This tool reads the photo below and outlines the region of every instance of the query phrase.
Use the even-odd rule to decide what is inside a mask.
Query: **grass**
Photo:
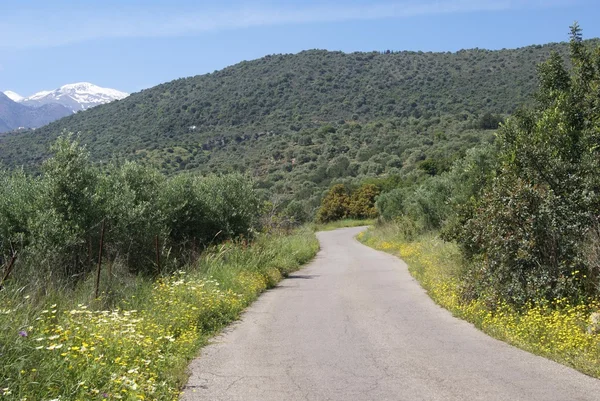
[[[186,366],[212,335],[231,322],[264,290],[276,284],[282,277],[312,259],[318,249],[318,243],[312,231],[304,228],[288,236],[263,235],[250,246],[228,243],[206,252],[197,263],[183,271],[155,281],[137,279],[136,285],[122,286],[123,296],[112,309],[99,308],[103,301],[80,302],[80,288],[61,294],[56,293],[41,300],[27,294],[23,288],[9,287],[0,292],[0,400],[178,400],[182,386],[186,381]]]
[[[557,299],[550,303],[532,304],[522,310],[516,310],[504,302],[494,310],[487,308],[483,299],[467,301],[462,295],[460,278],[463,271],[464,262],[457,246],[452,243],[445,242],[434,235],[426,235],[410,240],[405,240],[400,228],[393,225],[384,225],[360,234],[357,239],[372,247],[400,256],[406,261],[412,274],[435,302],[452,312],[456,316],[472,323],[487,334],[533,353],[572,367],[586,374],[600,378],[600,335],[596,334],[600,328],[593,313],[600,311],[600,304],[592,299],[586,304],[573,305],[564,300]]]
[[[329,231],[341,228],[367,226],[375,225],[376,219],[359,219],[361,220],[353,219],[344,219],[327,223],[321,224],[316,223],[312,225],[314,231]]]

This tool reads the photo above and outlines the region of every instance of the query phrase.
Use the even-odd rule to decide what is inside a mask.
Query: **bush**
[[[129,162],[119,166],[111,165],[102,170],[90,163],[87,152],[69,133],[58,139],[52,148],[54,155],[44,163],[43,174],[35,178],[28,176],[21,171],[0,173],[0,232],[0,250],[5,263],[18,253],[14,276],[25,281],[80,281],[91,271],[99,255],[101,228],[104,226],[103,257],[111,267],[115,263],[124,264],[132,273],[158,274],[157,251],[161,267],[172,270],[184,263],[191,250],[200,250],[214,242],[240,237],[250,238],[257,231],[260,212],[258,196],[253,187],[253,182],[238,174],[203,177],[191,175],[180,175],[168,179],[156,170]]]
[[[337,184],[332,187],[325,196],[317,213],[317,220],[320,224],[342,219],[347,217],[350,199],[348,191],[343,184]]]
[[[483,197],[474,217],[467,222],[462,240],[463,248],[468,256],[485,255],[481,263],[474,264],[472,268],[478,271],[466,277],[477,277],[481,289],[487,294],[481,294],[499,301],[503,299],[522,306],[530,300],[564,298],[576,299],[584,271],[583,261],[578,254],[578,239],[584,231],[582,223],[585,219],[585,215],[575,214],[564,205],[564,200],[544,186],[533,185],[519,178],[514,178],[503,175]]]
[[[396,220],[402,216],[413,220],[420,231],[437,230],[441,229],[445,232],[452,233],[464,224],[469,212],[464,210],[479,194],[493,176],[496,166],[496,150],[491,146],[481,146],[468,150],[464,158],[457,160],[449,171],[433,177],[427,178],[424,182],[412,184],[411,186],[396,188],[379,196],[377,203],[378,210],[383,219],[389,221]]]
[[[218,234],[218,239],[227,239],[241,236],[250,238],[257,229],[261,206],[260,200],[254,189],[253,181],[238,173],[220,176],[214,175],[206,177],[199,182],[197,189],[201,195],[204,202],[208,207],[208,218],[205,224],[207,233],[212,236],[209,240],[214,241]]]
[[[379,215],[385,220],[390,221],[399,216],[404,215],[404,200],[406,196],[404,188],[395,188],[388,192],[384,192],[377,198],[376,205]]]
[[[577,301],[589,295],[598,295],[597,274],[587,276],[584,272],[594,272],[597,267],[588,265],[593,259],[594,248],[592,231],[600,214],[600,195],[597,190],[600,176],[598,137],[600,118],[596,88],[600,83],[600,71],[594,67],[600,60],[600,52],[593,53],[583,44],[579,27],[575,24],[572,28],[570,46],[573,69],[570,76],[560,56],[553,54],[550,59],[539,67],[540,87],[535,108],[519,112],[502,126],[499,135],[501,169],[481,198],[475,205],[464,229],[458,238],[467,255],[481,260],[481,274],[495,295],[517,305],[523,305],[528,302],[564,297]]]
[[[377,211],[375,204],[376,199],[380,191],[374,184],[365,184],[352,192],[348,204],[348,209],[347,216],[356,219],[371,219],[377,217]]]
[[[352,191],[342,184],[337,184],[332,187],[325,196],[317,213],[317,222],[324,223],[340,220],[345,218],[358,219],[368,219],[375,218],[378,213],[376,206],[375,208],[376,199],[380,192],[376,185],[366,183]]]
[[[107,225],[106,242],[106,255],[111,260],[119,259],[123,263],[133,272],[156,273],[156,253],[154,241],[157,235],[160,241],[164,241],[168,233],[166,223],[168,207],[159,203],[161,194],[165,192],[166,182],[165,177],[154,169],[129,162],[120,167],[112,166],[108,169],[106,176],[102,174],[98,191],[98,195],[101,199],[101,211]],[[96,251],[97,241],[93,241],[92,248]]]

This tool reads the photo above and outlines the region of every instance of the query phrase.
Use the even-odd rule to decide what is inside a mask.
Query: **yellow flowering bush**
[[[456,244],[445,242],[434,236],[423,236],[414,241],[404,241],[392,231],[384,228],[377,228],[361,236],[359,240],[376,249],[396,254],[408,263],[410,273],[417,279],[433,300],[450,311],[456,316],[469,321],[488,334],[519,347],[573,367],[589,375],[600,377],[600,337],[592,326],[594,313],[600,311],[600,303],[596,300],[589,300],[585,303],[574,305],[563,299],[558,299],[550,303],[530,304],[518,311],[505,302],[496,305],[493,310],[487,306],[484,299],[469,300],[462,296],[462,284],[460,278],[462,260]]]
[[[78,304],[69,309],[53,304],[42,310],[36,309],[29,297],[19,299],[5,291],[0,292],[0,359],[0,400],[177,400],[186,377],[185,370],[187,363],[212,334],[239,316],[240,312],[263,291],[282,278],[281,269],[288,271],[305,262],[317,252],[318,244],[312,233],[304,231],[287,238],[272,238],[247,248],[231,244],[231,253],[236,252],[235,266],[223,258],[206,257],[199,263],[201,271],[181,272],[158,280],[152,286],[140,309],[119,308],[111,310],[91,310],[90,305]],[[218,280],[207,272],[216,265],[223,278]],[[265,253],[278,256],[277,261],[270,263],[264,257]],[[290,242],[300,247],[299,252],[289,252]]]

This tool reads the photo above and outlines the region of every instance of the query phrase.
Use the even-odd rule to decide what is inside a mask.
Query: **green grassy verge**
[[[274,285],[285,275],[312,259],[318,250],[318,243],[311,229],[303,228],[288,236],[263,235],[250,246],[228,243],[207,251],[195,265],[174,275],[155,281],[136,279],[135,284],[116,286],[125,294],[114,308],[98,311],[101,300],[94,303],[79,303],[81,291],[72,290],[61,295],[57,293],[42,300],[27,295],[23,289],[8,287],[0,293],[0,400],[177,400],[182,386],[187,379],[185,371],[189,361],[209,338],[234,319],[264,290]]]
[[[329,223],[319,224],[316,223],[312,225],[314,231],[328,231],[343,228],[351,227],[368,226],[374,225],[376,221],[375,219],[345,219],[341,220],[335,221]]]
[[[503,303],[495,311],[487,308],[484,300],[467,301],[461,295],[461,273],[464,262],[457,246],[452,243],[445,242],[434,235],[422,236],[411,241],[405,240],[399,227],[389,225],[377,227],[359,235],[358,239],[367,245],[399,256],[409,264],[409,270],[435,302],[452,312],[456,316],[472,323],[487,334],[533,353],[540,355],[572,367],[591,376],[600,377],[600,336],[597,332],[599,327],[592,314],[600,309],[600,303],[590,300],[587,304],[573,305],[563,300],[556,300],[551,304],[530,305],[524,309],[518,311]]]

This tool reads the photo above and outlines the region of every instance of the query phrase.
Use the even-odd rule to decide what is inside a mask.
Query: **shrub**
[[[238,174],[203,177],[191,175],[180,175],[168,179],[156,170],[129,162],[120,166],[110,165],[102,170],[90,162],[86,150],[68,133],[59,138],[52,148],[54,155],[44,163],[43,173],[37,178],[29,177],[21,171],[0,173],[0,249],[4,263],[18,252],[17,266],[13,269],[17,277],[27,281],[81,281],[97,262],[100,248],[101,227],[104,227],[103,257],[111,267],[115,262],[125,265],[132,273],[159,274],[157,263],[172,270],[184,264],[188,252],[194,248],[200,250],[211,243],[241,236],[249,238],[257,231],[260,212],[258,195],[253,188],[253,182]]]
[[[404,200],[406,196],[404,188],[395,188],[388,192],[384,192],[377,198],[376,205],[379,215],[385,220],[390,221],[399,216],[404,215]]]
[[[356,219],[369,219],[377,217],[377,211],[375,204],[376,199],[379,194],[379,190],[374,184],[365,184],[352,192],[348,204],[348,209],[347,216]]]
[[[600,215],[600,196],[597,191],[600,175],[598,137],[600,118],[596,89],[600,82],[600,71],[594,67],[600,61],[600,52],[593,53],[582,43],[580,28],[576,24],[572,27],[570,44],[573,69],[570,76],[560,56],[553,54],[550,59],[539,67],[540,88],[535,109],[520,112],[506,122],[499,133],[500,161],[502,168],[473,210],[459,239],[467,254],[482,259],[482,276],[486,279],[494,293],[514,304],[522,305],[529,301],[564,297],[577,300],[588,295],[597,295],[597,278],[595,274],[589,277],[581,272],[595,270],[595,266],[586,266],[594,255],[584,249],[595,246],[588,242],[594,237],[589,235]]]
[[[325,196],[317,213],[317,222],[323,223],[343,219],[348,215],[348,208],[350,200],[348,191],[343,184],[337,184],[330,189]]]
[[[484,255],[483,262],[472,266],[479,271],[469,276],[485,281],[481,287],[487,294],[497,300],[504,299],[516,304],[522,305],[531,300],[562,298],[562,297],[577,298],[581,280],[584,274],[583,262],[578,253],[578,238],[583,230],[582,222],[586,216],[572,213],[564,204],[564,199],[558,196],[547,187],[531,184],[519,178],[501,176],[484,196],[472,219],[468,221],[464,229],[463,248],[469,256]]]
[[[254,182],[247,177],[238,173],[219,176],[214,175],[206,177],[200,181],[197,189],[203,198],[204,204],[208,206],[207,213],[208,218],[205,224],[207,233],[211,236],[212,241],[218,236],[221,240],[240,236],[251,237],[256,230],[260,213],[261,205],[260,200],[254,189]]]
[[[101,177],[98,194],[101,199],[101,209],[108,228],[105,239],[107,257],[112,260],[119,258],[133,272],[156,273],[156,253],[154,241],[157,236],[162,242],[166,238],[168,231],[166,224],[167,215],[164,210],[170,210],[159,203],[160,196],[165,190],[166,182],[165,177],[156,170],[128,162],[119,167],[115,166],[110,167],[107,174]],[[96,252],[96,240],[91,245]]]

